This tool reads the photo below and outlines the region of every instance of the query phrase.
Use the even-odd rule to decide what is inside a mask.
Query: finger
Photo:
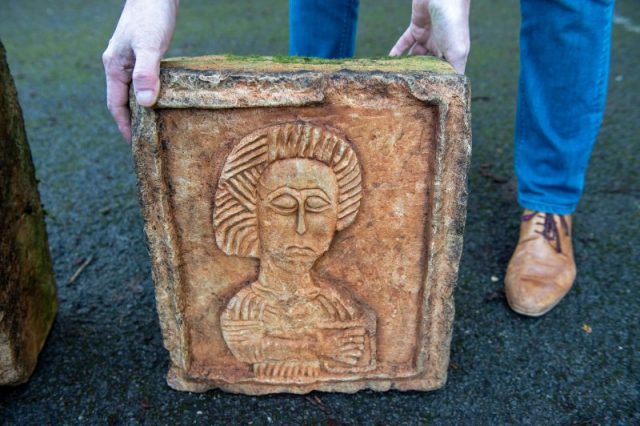
[[[274,316],[281,317],[285,316],[285,314],[283,310],[277,307],[275,307],[271,305],[266,305],[264,308],[264,314],[269,314]]]
[[[409,51],[409,55],[425,55],[429,53],[426,47],[420,44],[416,43],[411,47]]]
[[[341,351],[341,356],[343,357],[347,357],[359,359],[363,354],[363,351],[353,350],[349,350],[351,351]]]
[[[281,314],[280,310],[275,307],[270,305],[266,305],[264,308],[264,313],[268,313],[276,315]]]
[[[431,26],[432,19],[431,18],[431,14],[429,10],[429,2],[423,1],[412,1],[412,8],[411,25],[421,29],[428,30]],[[420,40],[425,42],[425,39]]]
[[[133,72],[133,83],[136,100],[141,106],[150,107],[156,102],[159,92],[160,83],[159,78],[159,74],[161,54],[159,50],[151,48],[139,48],[134,50],[135,56],[135,64]]]
[[[342,362],[352,365],[356,365],[359,359],[359,357],[345,356],[341,356],[339,360]]]
[[[409,26],[398,40],[389,53],[390,56],[400,56],[415,43],[415,39],[413,35],[410,27]]]
[[[107,82],[107,105],[109,110],[117,125],[120,132],[125,140],[130,144],[132,138],[130,112],[127,101],[128,101],[128,85],[125,85],[118,81]]]
[[[347,344],[343,344],[340,348],[341,351],[349,351],[353,350],[360,351],[364,351],[364,344],[348,343]]]
[[[131,142],[131,134],[130,113],[128,105],[128,96],[129,84],[131,80],[131,71],[127,65],[127,60],[113,55],[109,48],[103,55],[103,61],[105,69],[107,93],[107,106],[119,129],[126,141]]]
[[[353,336],[363,336],[365,333],[365,329],[362,327],[353,327],[346,329],[343,331],[342,338]]]
[[[343,352],[349,350],[356,350],[363,351],[364,349],[364,344],[362,343],[347,343],[339,346],[339,350]]]
[[[278,320],[278,319],[283,317],[284,316],[280,313],[265,309],[264,313],[263,311],[263,316],[264,320],[269,321]]]
[[[342,338],[341,341],[342,344],[351,343],[364,343],[364,336],[349,336],[351,337]]]
[[[435,41],[432,36],[426,44],[426,48],[428,52],[432,55],[440,58],[444,58],[444,54]]]
[[[352,336],[348,337],[345,337],[340,340],[340,343],[344,344],[347,343],[364,343],[364,336]]]

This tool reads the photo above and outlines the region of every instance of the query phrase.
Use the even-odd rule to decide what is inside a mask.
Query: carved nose
[[[296,232],[301,235],[305,233],[306,231],[305,215],[303,206],[298,209],[297,216],[297,223]]]

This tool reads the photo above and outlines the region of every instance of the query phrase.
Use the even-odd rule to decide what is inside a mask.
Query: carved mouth
[[[305,246],[300,246],[292,245],[285,248],[285,254],[289,256],[296,257],[308,257],[316,255],[315,251],[311,247]]]

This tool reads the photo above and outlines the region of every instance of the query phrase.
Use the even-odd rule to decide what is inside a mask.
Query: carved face
[[[261,248],[261,258],[267,257],[288,269],[310,269],[318,258],[328,250],[336,229],[338,206],[338,184],[335,174],[331,168],[319,161],[306,159],[287,159],[273,162],[263,173],[258,184],[257,211],[258,231]]]

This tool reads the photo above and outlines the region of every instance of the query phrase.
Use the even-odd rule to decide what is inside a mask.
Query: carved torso
[[[320,281],[316,287],[290,295],[279,294],[256,281],[237,293],[230,301],[221,318],[223,335],[228,346],[237,359],[252,364],[256,378],[269,381],[290,380],[309,380],[328,373],[348,373],[370,369],[375,360],[372,337],[375,332],[375,317],[356,303],[351,296],[334,288],[329,284]],[[326,347],[331,343],[318,341],[318,332],[322,330],[337,331],[356,328],[365,330],[364,339],[364,350],[354,364],[336,361],[325,354],[339,348]],[[325,344],[321,349],[325,356],[318,353],[317,346]]]

